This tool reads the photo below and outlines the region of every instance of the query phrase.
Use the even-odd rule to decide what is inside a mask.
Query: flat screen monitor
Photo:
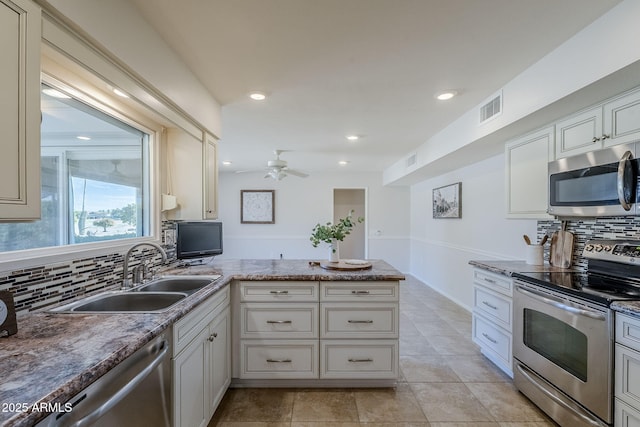
[[[223,254],[223,231],[221,222],[205,221],[182,221],[177,222],[176,251],[176,257],[180,259],[203,258]]]

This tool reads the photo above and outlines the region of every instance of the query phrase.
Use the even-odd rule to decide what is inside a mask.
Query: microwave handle
[[[626,151],[621,158],[618,165],[617,182],[617,188],[618,198],[620,203],[624,210],[629,211],[632,206],[630,202],[625,195],[625,176],[628,162],[633,158],[631,151]]]

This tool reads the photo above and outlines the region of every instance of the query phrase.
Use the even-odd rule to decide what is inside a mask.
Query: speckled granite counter
[[[515,273],[538,272],[564,272],[571,271],[571,269],[551,266],[550,264],[546,263],[543,265],[534,265],[528,264],[524,261],[481,261],[473,260],[468,263],[475,267],[481,268],[491,272],[507,276],[511,276]]]
[[[638,317],[640,317],[640,301],[619,301],[611,303],[611,308],[615,311]]]
[[[43,412],[25,411],[10,411],[10,404],[32,408],[34,404],[62,404],[130,355],[220,289],[233,280],[303,280],[316,281],[403,280],[405,276],[384,261],[374,260],[371,270],[341,271],[326,270],[305,260],[217,260],[213,263],[165,270],[162,274],[186,274],[191,275],[222,274],[221,278],[211,285],[198,291],[163,313],[111,314],[57,314],[45,312],[27,314],[18,318],[18,334],[0,340],[0,426],[32,426],[48,414]]]

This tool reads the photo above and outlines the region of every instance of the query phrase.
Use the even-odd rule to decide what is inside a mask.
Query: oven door
[[[585,302],[538,286],[516,281],[514,297],[514,357],[570,397],[608,423],[612,422],[613,332],[612,316],[609,308]]]
[[[621,216],[638,215],[637,200],[638,172],[640,168],[640,161],[634,158],[640,143],[617,146],[589,153],[557,160],[549,163],[549,203],[548,210],[549,214],[560,216]]]

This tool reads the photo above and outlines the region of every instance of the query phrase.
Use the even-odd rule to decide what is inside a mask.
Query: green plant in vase
[[[326,243],[330,245],[330,262],[339,262],[338,242],[343,241],[346,237],[357,224],[364,222],[364,217],[353,218],[354,210],[351,210],[347,216],[341,219],[339,219],[337,223],[333,224],[330,221],[323,225],[318,224],[313,228],[310,240],[315,248],[321,243]]]

